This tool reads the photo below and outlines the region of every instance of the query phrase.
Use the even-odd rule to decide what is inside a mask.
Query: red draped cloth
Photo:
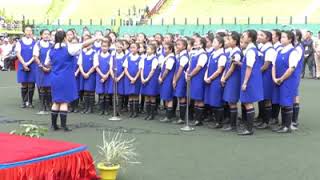
[[[42,139],[19,136],[2,133],[0,133],[0,180],[92,180],[97,179],[94,163],[91,155],[87,150],[86,146],[79,144],[53,140]]]

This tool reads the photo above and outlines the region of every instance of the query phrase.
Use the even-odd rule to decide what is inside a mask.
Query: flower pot
[[[120,168],[120,165],[111,166],[109,167],[110,166],[105,166],[104,163],[98,163],[97,165],[97,169],[98,168],[100,172],[100,176],[101,180],[116,180],[119,168]]]

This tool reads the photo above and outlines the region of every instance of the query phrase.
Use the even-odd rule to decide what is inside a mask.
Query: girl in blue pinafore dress
[[[185,122],[186,118],[186,109],[187,105],[186,98],[187,94],[186,93],[187,88],[186,85],[185,73],[188,67],[189,60],[189,56],[187,50],[187,41],[183,39],[179,39],[176,43],[176,54],[177,52],[176,59],[176,66],[174,78],[173,80],[174,96],[178,98],[179,104],[179,110],[180,116],[179,120],[174,123],[177,124],[182,124]]]
[[[80,89],[83,90],[84,106],[84,111],[81,113],[93,113],[93,110],[95,102],[95,97],[96,77],[96,73],[95,68],[93,62],[95,52],[92,48],[92,45],[90,45],[83,50],[79,57],[78,63],[81,74],[81,78],[80,82],[81,86]],[[90,35],[86,35],[83,37],[84,41],[92,37]]]
[[[237,122],[238,111],[237,106],[237,102],[239,101],[240,93],[241,69],[240,65],[241,61],[241,51],[239,47],[240,45],[240,35],[238,32],[232,31],[229,37],[229,44],[231,48],[230,55],[227,57],[228,59],[226,64],[224,73],[221,79],[221,83],[224,88],[223,96],[223,100],[228,103],[230,111],[230,123],[226,125],[223,130],[225,131],[229,131],[236,130]]]
[[[158,60],[156,56],[156,48],[153,44],[149,44],[147,48],[147,56],[143,59],[140,61],[141,77],[141,83],[142,81],[141,90],[141,95],[146,97],[145,98],[146,110],[147,115],[144,120],[154,120],[155,113],[156,109],[156,96],[159,95],[159,88],[158,79],[160,71],[158,67]]]
[[[34,62],[33,53],[33,49],[36,42],[33,40],[32,35],[32,29],[30,26],[26,26],[24,30],[25,35],[21,40],[17,42],[16,46],[17,56],[19,61],[18,63],[17,78],[17,82],[22,84],[21,85],[21,93],[22,103],[21,108],[24,108],[29,107],[33,108],[33,97],[35,88],[36,76],[36,63]]]
[[[174,114],[173,107],[173,98],[174,98],[172,81],[174,76],[175,70],[175,57],[173,51],[174,53],[174,45],[171,43],[165,43],[164,46],[164,52],[165,54],[161,69],[161,72],[158,79],[160,87],[160,99],[164,101],[166,108],[166,117],[163,119],[159,121],[161,122],[170,122]]]
[[[125,94],[129,96],[130,113],[129,117],[134,118],[138,117],[139,107],[139,97],[141,85],[140,75],[141,73],[139,67],[139,63],[141,59],[141,58],[138,53],[138,49],[139,45],[136,43],[132,43],[130,46],[130,52],[131,50],[130,56],[129,54],[123,64],[125,75],[126,75],[124,81],[125,90]]]
[[[243,39],[246,44],[246,48],[245,50],[241,68],[241,82],[240,101],[244,104],[245,110],[245,119],[243,120],[245,124],[245,129],[237,134],[242,135],[253,135],[253,122],[255,114],[253,103],[263,100],[263,93],[262,74],[260,69],[261,67],[259,62],[260,60],[258,54],[258,50],[255,44],[257,39],[257,32],[254,30],[249,30],[243,33]]]
[[[118,107],[119,111],[124,111],[124,110],[126,107],[125,101],[124,78],[125,75],[124,70],[123,64],[126,57],[124,53],[124,46],[123,41],[117,41],[116,44],[116,48],[115,53],[113,56],[114,63],[112,63],[116,66],[114,72],[115,70],[115,76],[111,70],[111,74],[113,78],[112,81],[116,80],[117,85],[116,88],[117,86]],[[112,90],[113,95],[115,95],[113,92]],[[112,86],[114,83],[113,81]]]
[[[279,53],[276,60],[275,65],[273,69],[275,77],[273,77],[274,81],[277,85],[274,90],[273,97],[273,101],[279,103],[281,107],[282,126],[275,132],[282,133],[287,133],[291,131],[291,125],[293,114],[293,106],[296,96],[296,84],[297,84],[295,76],[295,71],[301,57],[299,55],[296,49],[293,45],[295,41],[295,37],[293,32],[289,31],[284,31],[286,32],[282,32],[282,36],[281,41],[283,48]]]
[[[207,54],[205,50],[206,46],[206,40],[203,38],[197,37],[194,42],[194,49],[192,53],[189,65],[186,76],[188,82],[189,80],[190,82],[190,96],[191,100],[194,100],[194,103],[195,121],[190,125],[197,126],[203,125],[202,120],[204,109],[204,90],[205,86],[204,81],[204,75],[206,70],[206,66],[208,59]]]
[[[281,39],[281,31],[278,29],[274,29],[271,31],[272,35],[272,39],[273,46],[277,53],[278,54],[279,52],[283,47],[280,41]],[[279,120],[280,106],[279,104],[274,104],[276,103],[272,101],[272,120],[271,124],[278,124],[279,122]],[[273,85],[273,86],[277,86],[276,85],[274,82]],[[275,87],[273,87],[274,90]],[[274,64],[273,65],[274,67]]]
[[[55,35],[55,43],[52,48],[48,52],[47,57],[45,61],[45,66],[50,67],[51,71],[51,83],[53,106],[52,104],[51,121],[53,130],[58,130],[57,121],[58,116],[60,113],[61,124],[62,128],[66,131],[70,131],[66,124],[67,120],[68,104],[78,98],[76,83],[74,73],[74,59],[73,57],[81,53],[81,49],[86,46],[94,42],[95,39],[90,39],[86,41],[81,44],[69,44],[65,41],[66,37],[66,33],[63,31],[58,31]]]
[[[268,31],[261,31],[259,35],[259,36],[262,46],[260,50],[262,55],[261,56],[262,64],[263,64],[261,68],[263,81],[263,89],[264,99],[261,106],[262,114],[261,113],[262,122],[256,126],[259,129],[264,129],[268,128],[269,122],[271,120],[272,116],[272,102],[271,104],[272,96],[272,92],[274,84],[272,78],[272,65],[275,61],[277,54],[276,50],[273,48],[272,41],[272,33]]]
[[[49,69],[43,66],[44,63],[47,55],[48,50],[50,49],[52,45],[49,41],[50,35],[50,31],[46,29],[42,30],[41,30],[40,34],[41,36],[41,40],[37,42],[33,50],[33,54],[35,59],[35,62],[38,64],[36,76],[36,82],[38,89],[40,105],[39,104],[40,110],[37,114],[46,114],[46,111],[50,110],[51,98],[50,77],[50,73]]]
[[[109,99],[110,101],[109,95],[112,94],[112,78],[111,73],[112,69],[111,65],[113,61],[113,57],[109,51],[110,43],[109,41],[105,40],[101,42],[101,50],[96,53],[94,59],[94,65],[96,68],[97,75],[96,76],[96,85],[95,89],[96,95],[97,93],[99,97],[100,115],[102,115],[107,114],[108,108],[110,104]]]
[[[215,128],[223,128],[222,124],[224,112],[223,105],[224,104],[223,99],[223,89],[220,82],[227,58],[224,52],[224,41],[223,37],[218,36],[214,38],[213,45],[213,46],[215,50],[211,56],[210,56],[208,61],[207,68],[204,78],[205,83],[206,83],[204,99],[204,103],[210,105],[210,106],[213,110],[216,119],[216,123],[214,127]]]

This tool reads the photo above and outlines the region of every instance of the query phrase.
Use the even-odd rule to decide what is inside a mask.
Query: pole
[[[111,121],[119,121],[122,119],[118,116],[117,115],[117,105],[118,103],[117,98],[118,100],[117,96],[118,92],[117,94],[117,84],[116,80],[117,72],[117,67],[115,63],[115,58],[116,60],[115,55],[113,59],[112,57],[113,73],[114,73],[113,88],[113,116],[110,118],[108,119]]]
[[[188,80],[187,83],[187,100],[186,115],[186,122],[185,126],[180,129],[182,131],[193,131],[194,129],[194,128],[189,126],[189,114],[190,98],[190,80]]]

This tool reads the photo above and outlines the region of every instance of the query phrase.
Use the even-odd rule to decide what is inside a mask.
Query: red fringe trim
[[[0,170],[0,179],[3,180],[94,180],[98,179],[95,168],[93,160],[91,154],[87,151],[80,152],[69,155],[35,163],[13,168],[6,169]]]

